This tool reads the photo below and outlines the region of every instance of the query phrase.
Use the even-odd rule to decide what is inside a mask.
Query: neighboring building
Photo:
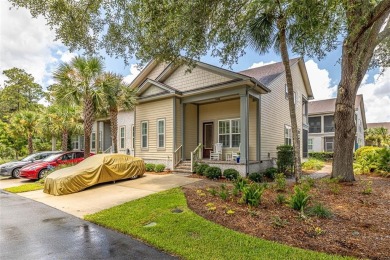
[[[333,152],[334,146],[334,130],[335,132],[334,119],[335,106],[336,98],[330,99],[314,101],[309,101],[309,129],[308,148],[309,152]],[[364,145],[364,132],[367,127],[364,106],[363,95],[357,95],[355,102],[355,113],[356,135],[354,150],[355,150]]]
[[[382,127],[387,129],[389,135],[390,133],[390,122],[379,122],[375,123],[367,123],[367,128],[378,128]]]
[[[135,155],[149,162],[163,163],[172,169],[181,161],[191,159],[191,154],[201,143],[203,159],[208,159],[215,143],[223,143],[221,161],[207,161],[211,165],[217,165],[223,169],[230,168],[237,168],[242,175],[275,165],[276,147],[283,144],[292,144],[292,138],[285,76],[283,64],[278,63],[247,70],[238,73],[216,67],[200,62],[189,73],[186,66],[177,66],[151,61],[130,85],[138,90],[138,103],[135,109]],[[295,91],[297,121],[300,133],[300,140],[302,148],[302,155],[306,156],[308,131],[307,102],[313,96],[303,59],[291,59],[291,67]],[[229,161],[232,153],[240,152],[240,164]]]

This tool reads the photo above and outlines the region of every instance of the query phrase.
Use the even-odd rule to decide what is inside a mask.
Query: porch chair
[[[234,162],[237,158],[238,157],[240,156],[240,148],[241,144],[240,142],[238,149],[238,151],[232,151],[232,159]]]
[[[222,148],[223,144],[221,143],[216,143],[215,145],[214,143],[214,147],[213,151],[210,152],[210,160],[221,160],[222,158]]]

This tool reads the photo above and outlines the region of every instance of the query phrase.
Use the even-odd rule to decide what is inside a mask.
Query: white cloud
[[[366,75],[363,80],[362,84],[358,90],[358,94],[363,94],[363,97],[365,106],[367,122],[390,122],[390,69],[386,69],[382,74],[376,74],[374,77],[374,82],[370,83],[367,83],[368,76]]]
[[[130,74],[124,77],[123,81],[126,83],[130,84],[136,77],[140,72],[139,67],[138,68],[137,64],[131,64],[130,69]]]
[[[329,72],[325,69],[321,69],[319,68],[317,63],[312,60],[307,60],[309,61],[305,62],[306,67],[310,82],[313,92],[315,100],[320,100],[325,99],[332,98],[336,96],[337,85],[333,86],[331,86],[331,79],[329,76]]]
[[[247,69],[250,69],[259,67],[272,64],[275,63],[276,63],[276,61],[264,62],[260,61],[262,62],[254,63]]]
[[[58,42],[54,42],[55,35],[48,27],[44,18],[42,17],[35,19],[30,15],[29,11],[23,8],[15,9],[16,8],[9,9],[12,5],[5,0],[0,0],[0,71],[16,67],[20,68],[33,75],[37,83],[43,84],[46,77],[50,77],[47,67],[52,63],[58,61],[52,54],[52,50],[62,45]],[[0,74],[0,84],[3,84],[5,77]]]
[[[60,59],[61,61],[66,63],[70,62],[73,58],[77,56],[77,54],[76,53],[72,53],[67,50],[65,51],[58,50],[56,53],[59,55],[60,55]]]

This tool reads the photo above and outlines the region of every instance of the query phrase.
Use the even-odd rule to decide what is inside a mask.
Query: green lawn
[[[183,192],[179,189],[173,189],[168,191],[155,194],[133,201],[90,215],[85,216],[85,219],[98,224],[138,238],[162,250],[181,257],[185,259],[216,259],[343,259],[340,257],[296,248],[257,238],[231,230],[206,220],[192,212],[187,206]],[[171,210],[177,208],[184,211],[181,213],[172,213]],[[152,222],[158,223],[154,226],[150,227],[143,227]]]
[[[3,189],[5,190],[12,193],[19,193],[31,191],[43,189],[44,187],[44,185],[39,183],[28,183],[30,184],[25,184],[18,186],[7,188]]]

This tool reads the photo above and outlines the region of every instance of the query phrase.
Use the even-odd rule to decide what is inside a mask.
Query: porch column
[[[186,103],[185,105],[182,101],[181,106],[181,130],[182,148],[182,160],[184,161],[186,159],[185,154],[185,113]]]
[[[95,153],[98,154],[99,152],[100,141],[99,137],[100,127],[99,121],[96,121],[96,126],[95,141],[96,145],[95,143]]]
[[[240,94],[240,125],[241,129],[240,138],[240,162],[248,164],[248,140],[249,118],[248,114],[249,108],[248,110],[249,105],[248,100],[248,95],[246,94]]]

